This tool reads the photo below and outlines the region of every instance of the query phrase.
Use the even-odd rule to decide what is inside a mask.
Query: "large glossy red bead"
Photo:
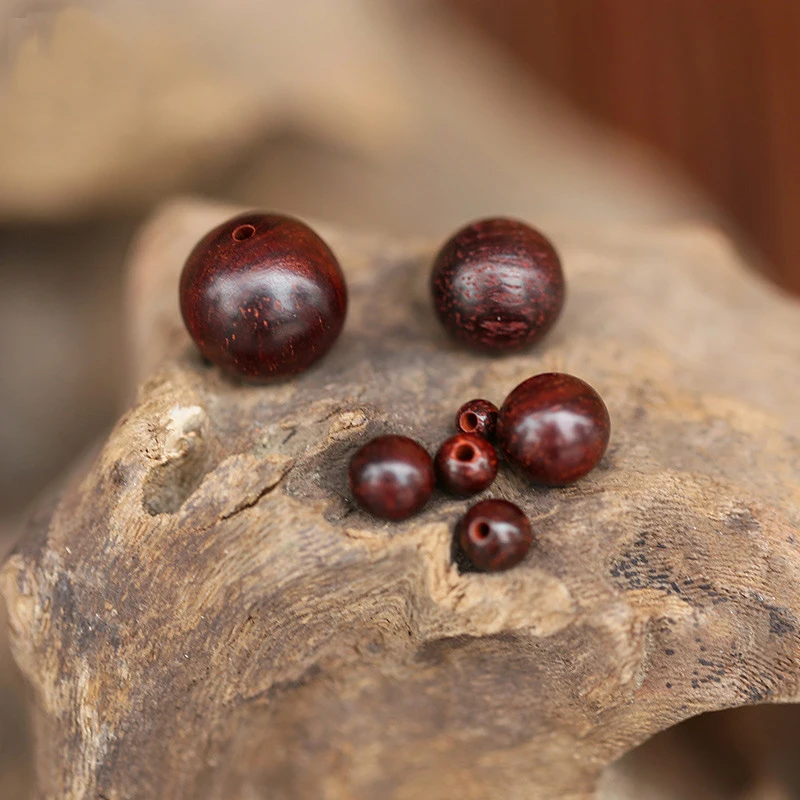
[[[496,477],[498,466],[498,458],[494,447],[484,438],[478,435],[469,433],[461,433],[447,439],[439,448],[435,458],[436,473],[442,486],[454,494],[465,496],[474,495],[488,488]]]
[[[378,517],[389,520],[403,520],[420,511],[429,500],[435,485],[434,464],[428,452],[417,442],[407,437],[395,435],[387,435],[370,440],[355,453],[351,460],[349,468],[349,481],[352,494],[360,507]]]
[[[473,433],[490,440],[494,438],[497,423],[498,413],[497,407],[489,401],[482,399],[473,399],[461,406],[456,415],[456,429],[463,433]]]
[[[565,282],[559,258],[553,246],[545,236],[522,222],[503,218],[491,218],[475,222],[458,231],[441,249],[434,262],[431,279],[434,307],[441,322],[448,332],[461,342],[478,349],[492,351],[514,351],[536,343],[550,330],[561,312],[565,296]]]
[[[204,356],[229,374],[256,381],[287,377],[301,373],[329,351],[343,328],[347,307],[347,293],[344,276],[332,251],[316,233],[299,220],[275,214],[251,213],[233,218],[209,232],[194,248],[183,269],[180,284],[180,308],[188,331]]]
[[[509,395],[501,407],[498,420],[497,443],[509,463],[535,483],[551,486],[562,486],[572,483],[585,475],[597,465],[606,451],[610,435],[610,420],[608,410],[598,393],[588,384],[576,377],[561,373],[545,373],[533,377],[518,385]]]
[[[532,543],[532,532],[529,520],[521,509],[508,501],[496,499],[488,499],[480,502],[471,507],[458,525],[457,534],[460,547],[473,565],[478,569],[484,571],[499,571],[508,569],[519,563],[528,552]]]

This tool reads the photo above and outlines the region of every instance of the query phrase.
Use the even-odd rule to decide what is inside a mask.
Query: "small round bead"
[[[494,437],[496,430],[498,410],[494,404],[484,399],[473,399],[461,406],[456,415],[456,429],[463,433],[473,433],[490,440]]]
[[[610,435],[610,421],[607,408],[598,393],[585,382],[573,376],[560,373],[545,373],[533,377],[523,382],[512,391],[500,409],[497,434],[498,444],[509,463],[535,483],[551,486],[565,486],[584,476],[598,464],[606,450]]]
[[[483,571],[499,571],[508,569],[516,565],[525,557],[532,543],[532,533],[530,523],[525,514],[515,505],[505,500],[489,499],[480,502],[471,507],[459,523],[457,531],[459,545],[465,554],[476,568]]]
[[[458,340],[477,349],[492,351],[514,351],[536,343],[549,331],[560,314],[565,298],[565,282],[558,255],[549,240],[537,231],[519,221],[501,218],[479,220],[460,230],[442,247],[434,262],[431,283],[435,311],[446,330]]]
[[[443,442],[436,455],[435,462],[436,469],[441,485],[450,492],[463,496],[469,496],[480,492],[488,488],[496,477],[498,466],[498,458],[494,447],[484,438],[475,434],[459,433]]]
[[[344,277],[335,256],[323,240],[305,224],[292,218],[274,214],[251,213],[235,217],[212,230],[195,246],[183,269],[180,284],[180,307],[186,327],[204,357],[232,375],[256,381],[295,375],[305,370],[331,348],[343,328],[347,306],[347,292]]]
[[[351,459],[349,470],[349,481],[352,494],[360,507],[378,517],[389,520],[403,520],[420,511],[428,501],[434,489],[435,478],[433,461],[427,451],[417,442],[404,436],[388,435],[373,439],[361,447]]]

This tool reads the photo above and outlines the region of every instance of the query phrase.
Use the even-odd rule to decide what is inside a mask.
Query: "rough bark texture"
[[[663,728],[704,711],[763,702],[795,702],[800,694],[800,428],[797,416],[800,310],[744,273],[724,239],[712,230],[588,230],[547,225],[563,256],[570,290],[563,318],[545,342],[531,354],[495,359],[470,355],[445,338],[428,305],[426,278],[435,242],[399,242],[320,229],[339,256],[351,288],[351,313],[341,342],[319,366],[293,382],[268,387],[238,386],[201,363],[179,321],[176,295],[179,269],[194,241],[234,210],[185,202],[168,208],[147,228],[134,251],[129,296],[136,399],[104,445],[31,520],[29,533],[2,572],[15,657],[33,688],[39,798],[228,798],[396,800],[591,798],[603,767]],[[534,490],[505,470],[489,493],[521,504],[534,521],[536,544],[524,564],[502,575],[461,572],[452,557],[452,528],[467,503],[439,495],[420,516],[402,524],[382,524],[354,509],[346,489],[347,456],[367,437],[389,431],[415,436],[432,449],[451,432],[454,409],[474,395],[498,401],[524,377],[553,368],[578,374],[600,390],[612,414],[612,444],[601,466],[573,488]]]

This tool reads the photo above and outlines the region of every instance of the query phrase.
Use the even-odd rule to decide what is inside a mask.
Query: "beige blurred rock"
[[[0,216],[56,217],[94,213],[125,205],[147,205],[175,188],[200,187],[238,166],[238,178],[221,193],[248,204],[277,206],[346,223],[407,232],[437,232],[463,218],[489,212],[636,220],[695,217],[708,209],[648,153],[589,122],[541,87],[523,81],[488,44],[424,2],[391,3],[386,0],[303,0],[287,4],[273,0],[111,1],[101,5],[85,2],[14,26],[11,81],[0,88]],[[285,133],[295,133],[295,146],[281,147]]]
[[[9,50],[11,80],[0,84],[0,214],[7,217],[69,216],[151,201],[179,185],[196,185],[236,159],[253,140],[276,128],[301,127],[316,135],[366,148],[399,136],[411,109],[386,65],[386,31],[378,35],[363,2],[340,0],[335,4],[317,0],[289,3],[228,0],[196,3],[114,2],[104,5],[21,4],[5,18],[3,36]]]

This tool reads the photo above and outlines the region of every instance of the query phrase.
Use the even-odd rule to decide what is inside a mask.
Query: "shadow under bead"
[[[431,288],[435,311],[446,330],[460,342],[479,350],[498,352],[516,351],[535,344],[551,329],[561,312],[565,297],[565,282],[559,258],[552,244],[544,235],[520,221],[502,218],[492,218],[477,221],[463,228],[444,244],[434,262],[431,277]]]
[[[498,458],[494,446],[481,436],[469,433],[459,433],[443,442],[436,454],[435,465],[438,479],[442,487],[454,494],[462,496],[474,495],[488,488],[496,477],[498,468]]]
[[[421,510],[429,500],[435,487],[434,463],[428,452],[417,442],[407,437],[395,435],[387,435],[370,440],[355,453],[351,460],[349,468],[349,484],[354,498],[361,508],[379,518],[398,521],[408,518]]]
[[[574,376],[561,373],[544,373],[528,379],[516,387],[505,400],[500,410],[498,421],[497,442],[504,456],[515,469],[535,483],[550,486],[563,486],[574,482],[595,468],[606,451],[610,436],[610,420],[608,411],[601,397],[589,384]]]
[[[231,375],[254,381],[284,378],[301,373],[329,351],[343,329],[347,308],[347,291],[344,276],[336,258],[325,242],[309,227],[299,220],[276,214],[251,213],[235,217],[209,232],[193,249],[183,269],[180,284],[180,307],[186,327],[204,357]]]
[[[532,532],[529,520],[521,509],[508,501],[497,499],[489,499],[480,502],[471,507],[459,523],[456,531],[460,548],[476,569],[490,572],[506,570],[518,564],[527,555],[532,543]]]

